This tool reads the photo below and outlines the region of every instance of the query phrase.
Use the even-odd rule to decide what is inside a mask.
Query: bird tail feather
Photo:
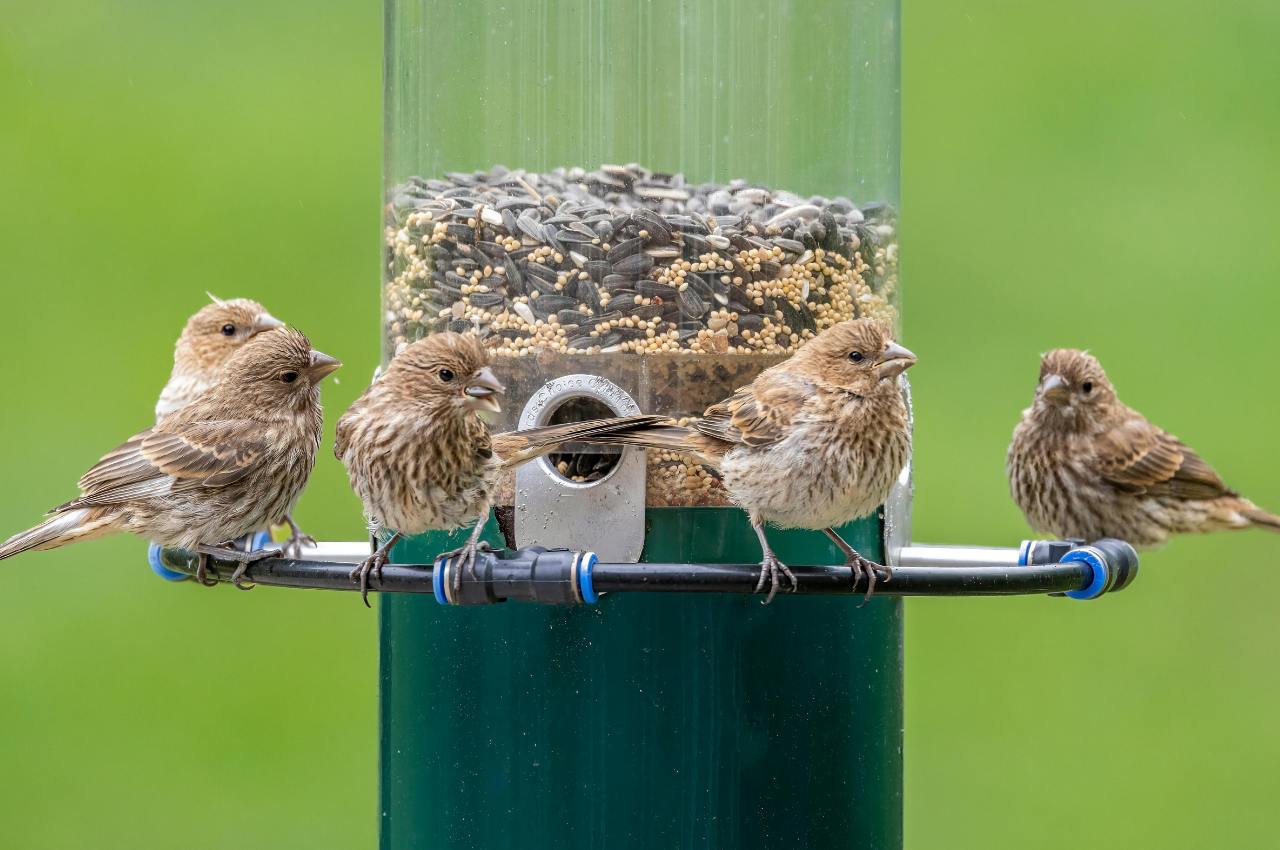
[[[73,542],[103,535],[111,531],[110,521],[88,507],[56,513],[37,526],[14,535],[0,545],[0,561],[27,551],[55,548]]]
[[[666,424],[655,425],[607,433],[585,441],[616,445],[626,445],[649,449],[666,450],[687,452],[696,450],[688,441],[694,433],[689,427]]]
[[[655,415],[638,415],[634,416],[587,420],[533,428],[496,436],[495,444],[510,441],[515,444],[500,453],[503,460],[503,466],[509,468],[550,452],[565,443],[572,442],[607,443],[606,437],[631,430],[644,428],[668,421],[666,417]]]
[[[1273,532],[1280,533],[1280,516],[1274,515],[1256,507],[1249,508],[1240,512],[1253,526],[1265,529]]]

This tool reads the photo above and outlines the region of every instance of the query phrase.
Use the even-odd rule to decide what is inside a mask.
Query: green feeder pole
[[[676,847],[763,848],[901,847],[902,837],[902,602],[894,597],[875,598],[861,609],[853,598],[784,597],[765,608],[758,597],[703,594],[605,596],[598,605],[566,608],[517,603],[477,608],[440,606],[430,595],[381,595],[381,846],[386,850],[417,848],[525,848]],[[649,509],[645,561],[750,562],[760,554],[743,512],[730,508]],[[793,563],[839,563],[840,555],[819,532],[772,532],[779,556]],[[463,535],[429,534],[398,545],[395,560],[422,563],[461,543]],[[867,520],[841,528],[841,535],[863,553],[880,557],[880,522]]]

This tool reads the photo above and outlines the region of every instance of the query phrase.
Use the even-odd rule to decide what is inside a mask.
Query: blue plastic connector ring
[[[597,604],[599,597],[593,586],[593,569],[599,559],[594,552],[583,552],[578,571],[578,581],[580,594],[585,604]]]
[[[442,605],[447,605],[451,604],[446,594],[445,578],[446,568],[450,559],[447,557],[443,557],[436,560],[434,566],[432,579],[433,583],[433,590],[436,601]]]
[[[191,577],[183,573],[169,569],[163,563],[161,557],[162,547],[155,543],[149,543],[147,554],[148,563],[155,574],[164,580],[174,582],[184,581]]]
[[[1035,544],[1034,540],[1023,540],[1019,548],[1018,563],[1019,566],[1027,566],[1030,560],[1030,556]]]
[[[1081,600],[1088,600],[1097,598],[1105,592],[1108,579],[1108,572],[1104,558],[1097,550],[1091,547],[1082,547],[1071,550],[1061,558],[1061,562],[1083,562],[1088,564],[1092,571],[1092,579],[1086,587],[1076,590],[1066,591],[1064,595],[1071,598]]]

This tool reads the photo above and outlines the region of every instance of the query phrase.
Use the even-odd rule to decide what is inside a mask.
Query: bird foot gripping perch
[[[179,582],[195,579],[195,575],[172,569],[166,566],[163,559],[163,548],[155,543],[149,543],[147,553],[148,564],[155,574],[166,581]],[[265,531],[260,531],[244,538],[237,544],[243,546],[245,552],[258,552],[266,549],[271,542],[270,535]],[[312,540],[310,545],[314,546],[316,541]],[[301,547],[297,552],[301,553]]]

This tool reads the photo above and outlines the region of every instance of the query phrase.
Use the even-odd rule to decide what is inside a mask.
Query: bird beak
[[[284,323],[268,313],[264,312],[257,317],[253,325],[254,332],[256,333],[276,328],[284,327]]]
[[[1055,374],[1050,374],[1042,380],[1039,387],[1041,396],[1050,403],[1061,404],[1068,399],[1070,392],[1069,386],[1064,378]]]
[[[318,382],[326,376],[338,369],[343,364],[339,360],[316,350],[312,350],[310,357],[311,360],[310,373],[314,381]]]
[[[880,355],[876,363],[876,374],[879,379],[895,378],[910,367],[916,364],[917,358],[913,352],[894,342],[889,342],[884,350]]]
[[[505,393],[505,388],[497,379],[489,367],[484,367],[473,374],[464,391],[466,396],[464,404],[471,410],[497,413],[501,411],[500,403],[495,396]]]

